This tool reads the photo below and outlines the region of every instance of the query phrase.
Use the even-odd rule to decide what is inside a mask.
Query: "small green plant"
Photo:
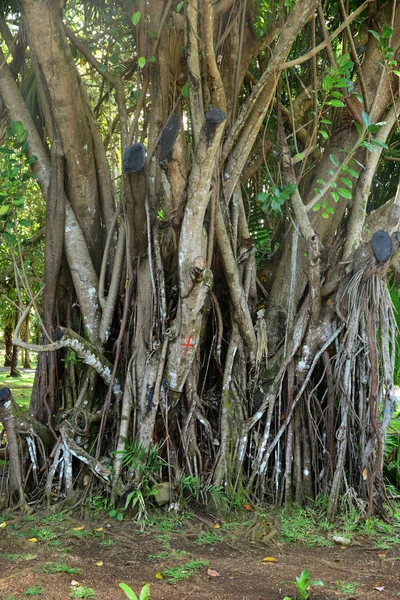
[[[29,596],[39,596],[43,593],[44,589],[41,585],[35,585],[35,586],[28,588],[23,592],[24,595]]]
[[[211,501],[217,506],[221,508],[225,507],[228,503],[228,500],[223,490],[223,486],[206,485],[202,486],[199,476],[197,477],[187,475],[183,475],[180,483],[178,500],[180,505],[188,502],[193,499],[202,503],[207,504]]]
[[[336,585],[339,591],[345,594],[355,594],[360,584],[361,583],[355,582],[342,582],[338,581],[337,580]]]
[[[148,584],[144,585],[141,590],[139,598],[137,596],[131,588],[127,584],[123,583],[119,583],[119,587],[123,590],[129,600],[149,600],[150,598],[150,585]]]
[[[71,586],[70,589],[70,597],[73,598],[81,599],[94,598],[97,594],[97,592],[92,588],[87,587],[83,586]]]
[[[29,537],[35,538],[39,541],[50,542],[48,541],[53,540],[57,537],[49,527],[45,527],[43,528],[31,528],[28,533]]]
[[[100,546],[107,548],[116,544],[115,543],[112,539],[113,538],[109,537],[100,542]]]
[[[325,584],[320,580],[310,580],[309,575],[309,569],[304,569],[300,575],[295,581],[285,581],[281,583],[290,583],[296,586],[297,592],[297,600],[307,600],[310,598],[309,589],[312,586],[324,586]],[[283,600],[291,600],[287,595]]]
[[[77,567],[70,567],[66,564],[65,564],[60,561],[55,562],[44,563],[39,569],[35,569],[35,573],[39,571],[46,574],[64,573],[73,574],[77,574],[81,572],[81,569]]]
[[[164,570],[162,574],[166,581],[170,583],[174,583],[190,577],[202,568],[208,565],[210,561],[193,560],[179,566],[172,567]]]

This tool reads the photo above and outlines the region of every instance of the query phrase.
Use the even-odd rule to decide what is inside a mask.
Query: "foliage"
[[[320,580],[310,580],[309,575],[309,569],[304,569],[298,578],[297,576],[295,581],[281,583],[291,583],[296,586],[297,592],[297,596],[298,600],[307,600],[310,598],[309,589],[312,586],[325,586],[324,582]],[[291,600],[288,596],[283,600]]]
[[[395,417],[391,420],[385,440],[383,472],[388,484],[394,488],[396,494],[400,487],[400,416],[398,412]]]
[[[137,596],[133,591],[128,585],[124,583],[120,583],[119,586],[125,593],[128,599],[129,600],[149,600],[150,598],[150,585],[148,584],[144,585],[141,590],[139,598]]]
[[[175,583],[182,580],[186,579],[190,577],[198,571],[208,565],[210,561],[192,560],[178,566],[172,567],[165,569],[162,573],[162,577],[166,582],[171,583]]]
[[[203,485],[202,486],[200,478],[188,475],[183,475],[180,481],[179,486],[178,500],[180,505],[190,502],[191,499],[208,505],[211,501],[216,507],[222,508],[226,508],[229,501],[224,491],[222,486],[216,486],[211,484]]]
[[[24,595],[33,597],[35,596],[39,596],[43,593],[44,589],[41,585],[35,585],[31,587],[26,589],[23,593]]]

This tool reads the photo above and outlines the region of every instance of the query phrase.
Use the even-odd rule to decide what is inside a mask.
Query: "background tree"
[[[67,496],[83,477],[79,460],[118,497],[133,478],[140,487],[142,470],[125,468],[124,447],[132,439],[143,463],[157,441],[169,465],[168,474],[178,485],[184,471],[227,491],[259,500],[304,502],[320,493],[329,494],[329,517],[334,518],[340,491],[367,507],[368,514],[382,509],[385,493],[381,475],[384,435],[394,407],[393,380],[395,326],[385,278],[398,253],[399,194],[368,215],[368,197],[381,161],[396,150],[390,146],[397,126],[400,31],[399,7],[393,2],[335,2],[325,6],[314,0],[274,3],[249,0],[131,1],[67,4],[62,12],[58,1],[20,0],[9,29],[5,18],[0,26],[9,58],[1,57],[0,92],[10,120],[22,123],[28,134],[26,151],[46,202],[45,283],[41,300],[43,344],[28,346],[40,355],[31,409],[44,447],[51,450],[52,463],[41,482],[50,499],[54,478]],[[19,411],[4,391],[0,409],[10,440],[13,436],[13,411]],[[17,454],[12,489],[26,508]],[[27,348],[19,332],[28,311],[24,312],[14,334],[14,344]],[[103,459],[114,449],[112,476]],[[392,189],[398,184],[393,170]]]

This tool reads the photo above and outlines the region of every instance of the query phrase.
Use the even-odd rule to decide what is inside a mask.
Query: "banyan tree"
[[[156,453],[162,460],[153,482],[170,481],[171,501],[184,475],[195,476],[202,485],[220,487],[228,498],[247,497],[253,502],[302,503],[321,494],[328,496],[328,517],[333,519],[342,493],[370,514],[382,511],[386,497],[382,468],[385,433],[395,406],[393,375],[397,331],[387,281],[396,276],[400,241],[400,190],[398,186],[400,6],[394,1],[244,0],[110,0],[92,1],[19,0],[17,4],[2,2],[0,90],[3,121],[22,131],[23,151],[46,203],[44,276],[36,294],[22,273],[14,285],[27,288],[30,300],[16,327],[13,343],[38,354],[38,364],[29,413],[22,413],[7,387],[0,390],[0,415],[7,486],[2,488],[2,504],[18,504],[25,509],[44,498],[51,502],[99,488],[114,501],[141,483],[145,461]],[[24,341],[20,332],[28,313],[35,310],[41,321],[42,340],[38,345]],[[124,459],[128,450],[136,454],[135,468]],[[2,147],[11,147],[6,133]]]

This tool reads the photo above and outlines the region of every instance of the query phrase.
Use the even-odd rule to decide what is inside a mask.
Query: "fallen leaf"
[[[98,527],[100,528],[97,528],[93,531],[100,532],[103,530],[103,527]]]
[[[220,528],[220,524],[216,523],[214,526],[215,530],[216,529]]]
[[[37,543],[38,541],[38,539],[34,537],[33,538],[29,538],[28,541],[32,543]]]
[[[378,591],[383,591],[385,590],[385,586],[376,586],[374,589]]]
[[[262,559],[262,562],[265,563],[275,563],[279,561],[276,558],[272,557],[266,557]]]
[[[368,479],[368,472],[366,467],[365,466],[362,472],[362,476],[364,481]]]
[[[156,579],[163,579],[163,575],[162,572],[157,572],[155,575]]]
[[[382,558],[386,557],[386,554],[381,552],[378,552],[377,555],[378,557]]]
[[[80,585],[79,582],[75,581],[77,580],[72,580],[71,582],[71,586],[78,586]]]
[[[96,566],[100,567],[103,566],[103,561],[99,561],[95,563],[95,567]]]
[[[0,525],[0,529],[3,528],[4,528],[8,525],[7,524],[6,522],[2,522]]]
[[[243,508],[248,511],[253,511],[253,508],[248,504],[243,504]]]
[[[84,529],[86,527],[84,526],[81,526],[73,528],[74,531],[80,531]]]
[[[207,570],[207,574],[211,577],[219,577],[220,575],[220,573],[210,568]]]

